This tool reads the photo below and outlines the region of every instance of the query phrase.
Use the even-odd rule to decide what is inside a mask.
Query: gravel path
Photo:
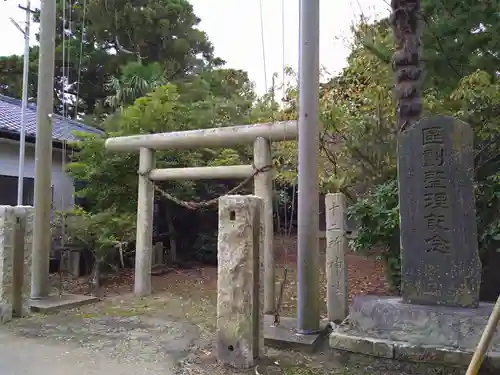
[[[46,372],[53,374],[77,375],[94,374],[120,375],[137,374],[158,374],[169,375],[175,373],[181,360],[187,356],[194,342],[200,336],[197,327],[184,322],[160,319],[144,316],[133,316],[129,317],[109,316],[86,318],[78,314],[59,314],[51,316],[38,315],[27,319],[18,320],[0,329],[0,375],[39,374]]]
[[[91,349],[61,343],[55,343],[45,339],[28,339],[17,336],[10,332],[0,332],[0,375],[39,375],[43,373],[54,375],[143,375],[155,374],[170,375],[174,373],[171,367],[156,363],[146,363],[123,362],[116,358],[111,358],[107,355]]]

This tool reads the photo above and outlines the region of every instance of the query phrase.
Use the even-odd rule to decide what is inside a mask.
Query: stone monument
[[[399,192],[400,199],[401,275],[402,297],[355,296],[349,309],[349,319],[347,324],[336,327],[330,336],[330,347],[334,349],[411,362],[458,367],[467,367],[493,309],[493,303],[479,303],[481,266],[478,254],[477,235],[473,186],[474,173],[472,129],[466,124],[452,117],[440,116],[425,119],[400,134],[398,142]],[[500,368],[500,331],[494,335],[484,365],[498,372]]]
[[[478,253],[476,218],[473,186],[474,174],[473,145],[473,133],[469,125],[452,117],[440,116],[421,120],[413,127],[400,133],[398,141],[398,156],[401,244],[401,291],[404,302],[415,304],[463,307],[478,307],[479,293],[481,273],[481,265]]]
[[[244,196],[232,195],[219,198],[218,260],[217,335],[216,333],[218,362],[238,368],[247,368],[255,365],[255,360],[261,356],[264,344],[263,323],[263,258],[261,251],[263,244],[263,238],[261,228],[261,212],[263,208],[263,200],[255,196]]]

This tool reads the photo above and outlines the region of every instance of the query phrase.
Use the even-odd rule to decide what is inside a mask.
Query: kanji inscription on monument
[[[398,139],[398,161],[401,233],[401,289],[403,300],[408,303],[468,307],[478,307],[481,266],[478,253],[477,234],[473,185],[474,174],[473,147],[473,134],[469,125],[452,117],[440,116],[422,120],[413,127],[400,133]]]

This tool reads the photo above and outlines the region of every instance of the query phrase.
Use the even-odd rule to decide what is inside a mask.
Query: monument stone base
[[[350,308],[349,320],[345,325],[337,326],[330,335],[329,342],[331,348],[356,353],[404,361],[433,363],[443,365],[466,367],[470,361],[493,308],[493,304],[481,303],[478,308],[455,308],[440,306],[430,306],[406,304],[399,298],[367,296],[355,297]],[[488,368],[500,369],[500,333],[496,332],[484,364]]]
[[[36,300],[34,299],[30,300],[30,307],[31,311],[39,313],[46,313],[44,314],[53,313],[65,309],[70,309],[94,303],[99,301],[99,298],[92,296],[82,295],[64,294],[62,295],[51,295],[45,298]]]

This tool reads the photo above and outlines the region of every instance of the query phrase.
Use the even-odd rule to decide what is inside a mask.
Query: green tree
[[[199,18],[194,14],[192,5],[187,0],[132,0],[128,1],[106,0],[88,0],[88,35],[101,43],[102,47],[108,50],[113,49],[120,54],[131,55],[146,62],[162,62],[168,70],[171,77],[192,73],[222,61],[213,58],[213,48],[205,33],[197,28],[200,22]]]
[[[191,4],[184,0],[161,0],[133,1],[91,0],[84,2],[73,0],[64,1],[57,0],[57,17],[55,71],[54,86],[55,112],[63,113],[63,86],[68,94],[75,99],[67,104],[67,114],[74,118],[76,110],[82,114],[105,114],[113,110],[105,104],[105,98],[116,93],[105,84],[113,77],[120,78],[120,69],[129,62],[141,60],[144,65],[154,63],[162,65],[166,82],[176,80],[221,65],[223,61],[214,57],[213,48],[205,33],[198,28],[200,20],[194,13]],[[19,83],[22,79],[22,57],[12,57],[0,63],[0,89],[2,93],[20,97]],[[33,62],[30,68],[32,80],[36,81],[38,66],[37,48],[32,48]],[[63,7],[66,3],[65,15],[66,25],[63,21]],[[39,22],[39,12],[34,15],[34,22]],[[32,87],[32,96],[36,96],[36,88]],[[63,66],[63,48],[65,61]]]
[[[180,81],[177,85],[169,84],[160,86],[105,120],[103,126],[110,136],[114,136],[195,129],[231,125],[235,123],[244,124],[249,122],[254,94],[246,73],[229,69],[206,71],[200,75]],[[138,153],[117,153],[109,152],[104,149],[104,139],[83,134],[73,161],[69,166],[69,171],[75,179],[86,183],[86,187],[77,193],[88,201],[90,207],[89,214],[96,214],[100,212],[114,212],[117,216],[134,217],[137,207],[137,173]],[[232,149],[213,150],[209,149],[156,152],[156,163],[159,168],[251,163],[252,151],[248,146]],[[174,234],[188,222],[185,218],[195,214],[167,200],[159,193],[157,199],[167,206],[170,248],[190,248],[194,246],[201,252],[214,251],[216,223],[213,219],[214,211],[199,213],[204,219],[199,221],[200,228],[194,229],[192,217],[188,219],[191,226],[190,230],[210,234],[194,244],[189,236],[182,241],[178,241]],[[158,184],[161,188],[180,199],[191,201],[210,199],[223,194],[233,185],[240,182],[228,180],[216,183],[200,181],[169,181]]]
[[[0,94],[21,99],[22,95],[22,86],[23,68],[24,60],[23,56],[12,55],[10,56],[0,56]],[[38,75],[36,70],[38,66],[38,47],[33,47],[30,49],[29,64],[30,73],[28,81],[28,97],[32,98],[36,96],[37,88],[37,79]]]
[[[425,60],[426,78],[427,84],[440,89],[443,94],[448,95],[458,86],[462,78],[481,70],[493,76],[497,74],[500,61],[500,41],[497,36],[500,31],[500,15],[498,11],[498,3],[490,1],[456,0],[442,0],[438,1],[426,0],[421,0],[423,30],[422,39]]]
[[[440,21],[440,15],[435,15],[436,25],[424,26],[423,39],[428,41],[424,46],[423,57],[432,56],[427,74],[422,92],[422,104],[425,115],[445,114],[454,116],[468,122],[472,127],[475,135],[476,205],[480,249],[483,262],[483,279],[482,298],[496,297],[500,288],[500,281],[490,267],[499,260],[495,257],[500,244],[500,224],[495,213],[500,208],[498,199],[500,195],[500,146],[498,114],[500,110],[499,86],[498,75],[489,73],[489,65],[494,63],[498,52],[494,51],[495,45],[490,43],[488,49],[494,56],[486,56],[483,49],[467,48],[460,52],[468,56],[459,75],[452,78],[456,73],[449,67],[447,54],[431,54],[441,48],[439,40],[430,36],[428,29],[447,26]],[[351,210],[351,214],[361,225],[359,235],[353,244],[356,249],[368,249],[382,246],[382,254],[388,263],[392,282],[396,287],[399,283],[399,206],[395,203],[398,193],[394,166],[395,146],[387,148],[388,161],[385,176],[377,180],[367,181],[368,194],[358,194],[358,201]],[[379,75],[390,70],[389,59],[391,46],[385,42],[388,28],[387,19],[374,24],[361,24],[357,29],[355,47],[348,66],[336,80],[345,79],[346,73],[353,70],[357,61],[362,61],[371,74],[363,76],[361,69],[355,70],[356,87],[367,88],[356,102],[353,88],[341,91],[345,99],[339,98],[336,107],[354,106],[359,117],[374,116],[385,124],[397,123],[391,111],[376,111],[366,105],[378,90],[386,95],[390,92],[392,83],[388,77],[384,78]],[[459,36],[465,38],[469,35],[470,39],[463,41],[465,46],[475,45],[475,40],[489,40],[488,29],[495,29],[495,25],[487,26],[483,29],[468,33],[464,30],[472,30],[471,23],[467,23]],[[374,155],[379,148],[369,141],[362,150],[365,155]],[[355,139],[363,140],[362,134],[356,132],[356,127],[351,125],[345,131]],[[485,7],[471,8],[478,13],[470,17],[476,19],[492,20],[490,15],[482,16],[479,11]],[[338,119],[338,124],[356,117],[345,111]],[[486,70],[475,70],[479,60]],[[375,131],[376,127],[369,126],[365,134]],[[407,85],[410,93],[414,94],[415,86]],[[381,105],[393,105],[390,100],[384,100]],[[357,170],[353,168],[347,175],[358,174]],[[449,36],[451,49],[457,47]],[[448,66],[446,73],[440,70],[442,66]],[[345,147],[347,155],[356,156]],[[399,93],[396,89],[396,100],[400,99]],[[366,61],[372,61],[373,69]],[[407,121],[417,120],[409,116]],[[455,12],[463,11],[459,6]],[[352,177],[346,181],[355,182]],[[485,290],[493,286],[489,293]],[[352,60],[357,52],[357,58]]]
[[[136,99],[146,94],[156,88],[165,83],[163,75],[164,71],[160,64],[154,63],[146,66],[140,61],[136,62],[134,61],[127,64],[121,68],[121,76],[117,78],[113,76],[106,82],[105,88],[111,93],[105,100],[105,104],[115,110],[124,106],[132,104]]]

